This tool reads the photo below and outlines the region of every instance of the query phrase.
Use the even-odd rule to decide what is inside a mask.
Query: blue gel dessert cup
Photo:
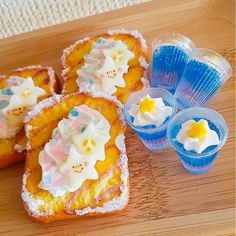
[[[176,91],[174,95],[177,103],[177,107],[182,110],[187,108],[199,106],[203,106],[214,94],[222,85],[232,74],[232,70],[230,65],[222,56],[215,52],[207,49],[198,48],[193,52],[190,60],[186,66],[180,81],[177,87]]]
[[[227,139],[228,133],[228,128],[226,123],[222,116],[215,111],[207,108],[197,107],[193,107],[195,108],[190,108],[182,111],[177,114],[171,121],[168,127],[167,133],[168,139],[171,145],[175,150],[183,166],[189,173],[194,174],[200,174],[208,171],[211,167],[217,155],[219,150],[223,147]],[[188,151],[184,149],[183,145],[176,140],[176,137],[179,132],[181,128],[181,125],[189,119],[193,119],[193,120],[197,121],[201,119],[204,119],[208,121],[209,128],[215,131],[219,137],[220,143],[219,145],[213,145],[206,148],[202,153],[198,153],[192,150]]]
[[[151,85],[153,87],[158,87],[168,89],[173,95],[179,82],[186,65],[188,63],[191,53],[195,47],[194,43],[190,39],[183,35],[175,33],[163,33],[153,40],[152,47],[152,62]]]
[[[150,150],[154,152],[161,152],[168,148],[169,144],[167,137],[167,126],[172,118],[176,113],[176,109],[175,98],[171,93],[166,90],[159,88],[147,88],[131,94],[128,98],[124,106],[124,114],[126,122],[127,122],[146,147]],[[156,127],[156,125],[136,126],[133,123],[134,118],[127,112],[130,110],[132,104],[138,104],[141,99],[148,95],[152,98],[157,98],[161,97],[166,106],[172,106],[172,113],[160,126]]]

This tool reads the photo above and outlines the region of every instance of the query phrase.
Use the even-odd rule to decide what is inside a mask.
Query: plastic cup
[[[194,174],[198,174],[203,173],[209,170],[209,169],[213,164],[213,162],[217,155],[219,150],[223,147],[227,139],[228,133],[228,128],[226,123],[222,116],[215,111],[207,108],[197,107],[193,108],[190,108],[180,112],[173,118],[168,126],[167,135],[169,141],[171,145],[175,150],[177,154],[180,159],[183,166],[188,172]],[[194,151],[186,151],[183,146],[175,139],[181,127],[181,124],[190,119],[203,119],[207,120],[210,128],[216,131],[218,135],[220,140],[220,144],[218,145],[211,146],[206,149],[201,153],[198,153]]]
[[[183,35],[175,33],[163,33],[158,37],[153,40],[152,47],[152,66],[151,87],[158,87],[166,89],[173,94],[175,91],[183,72],[186,65],[189,60],[191,52],[195,47],[194,43],[188,38]]]
[[[199,48],[194,51],[191,58],[186,67],[181,78],[174,95],[176,99],[177,103],[177,107],[182,110],[191,107],[199,106],[203,106],[232,74],[232,70],[230,65],[222,56],[215,52],[210,50],[206,49]]]
[[[169,143],[167,137],[167,126],[169,123],[172,117],[175,115],[176,111],[175,99],[173,95],[169,92],[166,90],[158,88],[148,88],[141,90],[130,95],[127,100],[124,106],[124,113],[125,119],[130,126],[137,135],[148,149],[154,152],[160,152],[165,150],[169,145]],[[136,126],[134,125],[131,117],[128,112],[130,109],[132,104],[137,104],[140,100],[142,98],[148,96],[146,95],[150,95],[151,98],[157,98],[161,97],[166,105],[171,106],[172,108],[172,112],[170,116],[171,117],[168,117],[164,123],[157,127],[144,126]]]

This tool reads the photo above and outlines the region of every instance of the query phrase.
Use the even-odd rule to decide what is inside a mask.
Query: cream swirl
[[[211,146],[214,145],[219,145],[220,141],[216,131],[210,129],[209,124],[208,126],[208,121],[204,119],[202,119],[197,122],[194,120],[190,119],[185,122],[181,125],[181,128],[176,137],[176,139],[179,143],[183,144],[184,149],[188,151],[192,150],[198,153],[202,153],[206,148]]]
[[[135,56],[127,47],[122,41],[109,39],[99,38],[94,44],[89,54],[86,54],[84,58],[85,64],[77,72],[78,76],[77,83],[81,91],[87,91],[92,92],[101,91],[111,95],[117,90],[117,87],[125,87],[125,82],[123,76],[128,70],[128,61]]]
[[[102,114],[97,111],[92,109],[85,105],[80,105],[72,109],[69,114],[68,119],[63,119],[58,123],[58,127],[54,129],[52,138],[45,146],[39,155],[39,163],[42,168],[42,179],[38,186],[42,189],[47,190],[55,197],[64,195],[67,192],[73,192],[80,188],[84,181],[88,179],[98,179],[98,174],[95,165],[98,160],[103,161],[105,158],[105,145],[110,138],[110,125],[106,118]]]
[[[161,97],[157,98],[151,98],[148,94],[147,96],[141,99],[140,100],[137,104],[132,104],[130,110],[128,111],[129,115],[133,118],[133,124],[137,126],[154,125],[158,127],[159,126],[164,123],[167,118],[171,115],[172,111],[172,107],[168,106],[166,106]]]
[[[31,77],[24,79],[23,78],[14,76],[15,77],[10,77],[6,84],[8,85],[4,89],[0,90],[0,130],[1,130],[0,134],[0,138],[9,138],[13,137],[22,129],[23,125],[23,119],[27,113],[29,109],[37,103],[37,98],[45,94],[44,90],[34,85],[34,83]]]

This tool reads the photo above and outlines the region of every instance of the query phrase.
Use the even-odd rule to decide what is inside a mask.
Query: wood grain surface
[[[45,224],[35,223],[25,214],[20,196],[23,167],[23,163],[11,168],[0,171],[0,235],[208,235],[234,235],[235,183],[234,169],[235,143],[235,98],[234,76],[228,80],[207,105],[223,115],[229,127],[229,136],[227,142],[217,157],[214,165],[209,172],[201,175],[191,175],[184,171],[174,151],[170,149],[163,153],[157,154],[147,151],[129,128],[126,141],[129,163],[131,190],[129,206],[122,212],[116,215],[77,219]],[[144,36],[150,46],[153,38],[162,32],[177,32],[187,35],[195,42],[198,47],[210,48],[220,53],[228,59],[233,67],[235,54],[234,43],[234,0],[158,0],[132,7],[74,21],[2,40],[0,40],[0,75],[9,72],[13,69],[33,64],[49,65],[54,67],[59,75],[61,73],[60,58],[63,49],[79,38],[92,35],[116,28],[138,29]]]

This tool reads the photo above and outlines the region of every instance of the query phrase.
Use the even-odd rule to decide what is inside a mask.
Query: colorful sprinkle
[[[6,89],[0,90],[0,94],[9,95],[13,95],[12,91],[8,88],[9,89]]]
[[[98,38],[97,41],[97,43],[101,43],[101,44],[105,43],[105,40],[102,38]]]
[[[77,110],[73,109],[70,111],[70,115],[74,117],[78,116],[79,114],[79,112]]]
[[[81,129],[81,133],[83,133],[86,129],[86,127],[82,127]]]

